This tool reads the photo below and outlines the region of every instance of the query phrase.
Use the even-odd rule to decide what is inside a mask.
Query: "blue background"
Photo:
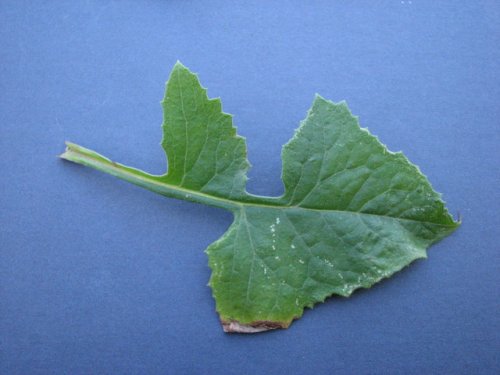
[[[496,1],[228,1],[11,1],[0,1],[0,372],[4,374],[453,374],[491,374],[500,372],[499,233],[500,3]],[[306,313],[287,330],[249,336],[223,334],[207,282],[210,274],[204,249],[228,228],[232,215],[219,209],[166,199],[103,174],[57,159],[66,139],[94,149],[116,160],[157,174],[166,170],[165,157],[160,146],[162,114],[160,104],[168,74],[177,58],[198,74],[212,97],[221,96],[225,111],[233,114],[240,134],[246,137],[252,168],[248,190],[256,194],[278,195],[282,192],[280,150],[306,113],[316,92],[335,101],[346,99],[353,113],[393,151],[401,150],[422,169],[437,190],[443,193],[451,212],[463,217],[463,225],[457,232],[431,249],[427,261],[419,261],[393,278],[349,298],[333,298]]]

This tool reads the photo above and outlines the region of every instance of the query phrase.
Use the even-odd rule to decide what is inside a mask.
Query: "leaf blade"
[[[439,194],[434,191],[427,179],[416,166],[410,163],[402,153],[392,153],[375,137],[365,129],[360,128],[357,119],[351,113],[345,103],[336,104],[316,95],[312,108],[291,141],[284,146],[282,154],[285,191],[282,203],[286,205],[376,214],[418,220],[432,220],[438,223],[455,223],[444,206]],[[417,207],[418,211],[411,211],[411,207]],[[301,175],[307,173],[306,178]]]
[[[168,172],[164,179],[168,183],[192,190],[198,190],[211,195],[235,199],[240,199],[246,195],[245,189],[247,177],[246,172],[250,166],[246,156],[247,152],[244,138],[236,134],[236,130],[233,126],[231,114],[223,113],[220,99],[209,99],[205,90],[201,85],[196,75],[191,72],[179,62],[173,67],[162,104],[164,112],[164,121],[162,125],[164,133],[162,145],[169,162]]]
[[[450,233],[456,228],[441,224],[425,223],[367,214],[280,207],[256,207],[245,206],[235,218],[233,226],[223,238],[207,248],[209,263],[213,271],[210,283],[222,321],[233,321],[246,326],[258,326],[263,322],[274,322],[286,327],[296,318],[301,316],[305,307],[310,307],[334,294],[346,297],[358,288],[367,288],[400,270],[415,260],[426,257],[426,248],[436,240]]]

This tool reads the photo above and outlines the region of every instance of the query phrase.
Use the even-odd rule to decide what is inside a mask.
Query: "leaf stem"
[[[165,183],[162,179],[164,176],[152,175],[130,167],[114,162],[107,158],[91,150],[66,141],[66,151],[59,156],[63,159],[87,166],[112,175],[126,181],[147,189],[156,193],[169,197],[199,203],[205,204],[233,211],[241,207],[240,203],[226,199],[183,188],[178,186]]]

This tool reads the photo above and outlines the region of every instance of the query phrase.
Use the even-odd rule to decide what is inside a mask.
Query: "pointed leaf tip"
[[[185,68],[185,67],[180,60],[176,60],[176,64],[175,62],[174,67],[176,66],[180,66]]]

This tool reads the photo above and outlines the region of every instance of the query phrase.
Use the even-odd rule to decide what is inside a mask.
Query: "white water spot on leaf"
[[[343,293],[349,295],[352,293],[355,288],[354,286],[350,285],[345,285],[342,289]]]
[[[294,249],[295,249],[295,245],[291,244],[291,248]]]
[[[276,217],[276,224],[279,225],[280,223],[280,218],[278,217]]]
[[[300,259],[299,258],[299,263],[304,264],[305,263],[304,260]]]
[[[334,266],[334,264],[330,261],[327,259],[325,259],[325,263],[330,267],[333,268]]]

